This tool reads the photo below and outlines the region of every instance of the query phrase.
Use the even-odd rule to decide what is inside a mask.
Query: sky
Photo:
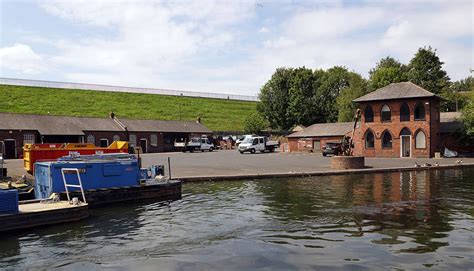
[[[420,47],[429,46],[435,48],[451,80],[458,80],[469,76],[474,68],[474,40],[473,27],[474,1],[455,0],[447,1],[391,1],[387,0],[373,1],[305,1],[287,0],[271,1],[259,0],[237,1],[233,0],[127,1],[116,0],[94,1],[69,0],[65,1],[26,1],[0,0],[0,77],[31,79],[211,92],[247,95],[255,95],[278,67],[305,67],[315,69],[343,66],[368,78],[368,72],[382,57],[391,56],[407,64]]]

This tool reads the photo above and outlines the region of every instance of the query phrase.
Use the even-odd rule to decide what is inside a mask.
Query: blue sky
[[[7,77],[188,90],[255,95],[277,67],[329,68],[336,65],[344,66],[365,76],[380,58],[390,55],[405,63],[411,59],[418,48],[429,45],[436,49],[450,77],[455,80],[467,77],[474,68],[473,51],[473,17],[474,9],[472,1],[252,1],[89,1],[18,1],[0,0],[0,77]]]

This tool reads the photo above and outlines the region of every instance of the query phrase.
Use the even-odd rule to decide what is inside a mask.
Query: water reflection
[[[291,223],[294,229],[294,221],[299,221],[303,226],[302,231],[306,237],[296,236],[281,236],[271,235],[273,242],[288,242],[280,239],[318,239],[325,240],[324,235],[329,233],[342,232],[354,237],[361,237],[368,233],[376,237],[370,241],[376,244],[397,245],[395,251],[401,252],[420,253],[436,251],[440,247],[450,245],[446,240],[447,233],[453,230],[451,223],[453,219],[449,211],[451,204],[444,199],[444,192],[452,194],[447,190],[441,192],[442,188],[449,188],[450,182],[441,183],[440,179],[455,179],[461,188],[467,182],[463,178],[463,171],[459,170],[435,171],[395,172],[354,176],[333,176],[321,178],[309,178],[302,180],[288,180],[277,183],[273,182],[258,183],[258,190],[267,196],[264,204],[268,205],[268,214],[284,223]]]
[[[185,184],[182,200],[166,203],[141,202],[117,205],[93,210],[91,218],[77,223],[41,228],[31,231],[0,236],[0,269],[7,267],[15,269],[38,268],[100,269],[104,268],[141,269],[243,270],[248,269],[372,269],[401,268],[416,269],[427,267],[469,269],[474,267],[474,252],[472,248],[474,237],[474,170],[454,170],[408,172],[389,172],[377,174],[304,178],[282,180],[234,181]]]

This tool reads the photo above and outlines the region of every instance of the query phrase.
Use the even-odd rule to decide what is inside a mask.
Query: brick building
[[[355,147],[354,154],[369,157],[387,157],[394,158],[401,157],[424,158],[433,157],[436,152],[442,152],[445,147],[455,150],[463,150],[454,134],[463,124],[459,121],[461,113],[455,112],[440,113],[440,97],[410,82],[403,82],[391,84],[354,100],[361,110],[361,119],[354,136]],[[353,125],[352,123],[336,123],[332,124],[315,124],[301,131],[288,136],[290,151],[302,151],[310,149],[317,150],[327,141],[340,141],[344,135],[350,135]]]
[[[404,82],[391,84],[354,100],[358,104],[362,113],[360,127],[355,135],[355,154],[370,157],[413,157],[418,158],[433,157],[436,152],[441,152],[440,139],[440,97],[410,82]]]
[[[189,121],[134,120],[130,119],[119,119],[113,115],[109,118],[76,117],[20,114],[0,113],[0,152],[6,159],[21,158],[23,145],[29,143],[91,143],[103,147],[108,146],[111,142],[120,140],[129,142],[131,146],[140,146],[143,152],[155,152],[174,151],[174,139],[187,139],[194,136],[212,135],[212,131],[200,123]]]
[[[328,142],[340,142],[344,136],[352,131],[353,127],[353,123],[347,122],[342,123],[324,123],[314,124],[305,128],[302,130],[291,134],[287,136],[288,142],[288,151],[293,152],[304,151],[317,152],[321,151],[323,146]]]

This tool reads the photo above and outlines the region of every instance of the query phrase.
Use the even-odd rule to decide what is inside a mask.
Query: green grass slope
[[[61,89],[34,87],[0,85],[0,112],[38,114],[64,115],[75,116],[107,117],[112,110],[118,118],[176,120],[195,120],[200,116],[202,121],[209,129],[216,131],[243,131],[245,117],[256,110],[256,102],[200,98],[130,93]]]

